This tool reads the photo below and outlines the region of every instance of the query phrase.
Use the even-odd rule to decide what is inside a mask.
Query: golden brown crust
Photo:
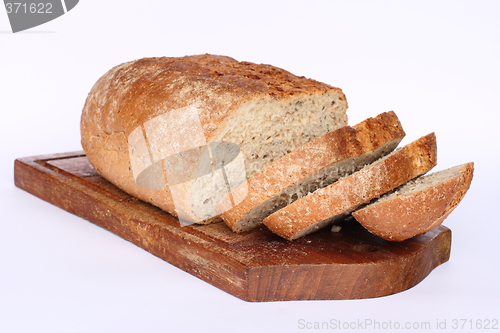
[[[247,62],[239,62],[231,58],[206,54],[179,58],[147,58],[125,63],[115,67],[98,80],[89,94],[84,107],[81,120],[82,145],[90,162],[102,176],[126,192],[176,215],[172,198],[169,189],[147,189],[138,187],[131,171],[127,141],[132,131],[147,121],[163,114],[169,110],[174,110],[193,105],[199,108],[199,116],[205,139],[209,142],[224,130],[224,125],[239,105],[249,100],[257,99],[274,101],[292,99],[305,95],[318,95],[328,92],[336,92],[346,108],[345,97],[340,89],[307,78],[296,76],[282,69],[268,65],[260,65]],[[181,130],[173,124],[168,131],[176,131]]]
[[[260,206],[267,200],[280,200],[277,196],[285,190],[328,166],[344,160],[370,153],[383,146],[391,143],[394,145],[383,154],[389,153],[405,135],[399,120],[394,112],[390,111],[381,114],[373,118],[369,118],[353,127],[346,126],[315,139],[272,163],[248,180],[248,194],[242,202],[221,214],[223,221],[235,232],[247,231],[251,227],[243,226],[241,220],[251,214],[253,210]],[[357,166],[351,166],[350,173],[354,172]]]
[[[469,188],[472,180],[474,166],[472,162],[459,167],[461,172],[453,177],[447,180],[413,193],[399,196],[371,205],[352,213],[355,218],[359,222],[370,232],[384,239],[391,241],[402,241],[429,231],[441,224],[444,220],[460,202]]]
[[[425,173],[437,164],[437,151],[435,135],[431,133],[415,141],[357,172],[313,193],[270,215],[262,222],[275,233],[284,238],[292,240],[323,227],[337,218],[349,213],[360,205],[380,196],[385,193],[418,176]]]
[[[188,103],[203,102],[202,119],[206,136],[212,136],[213,132],[208,127],[209,122],[217,124],[224,120],[225,115],[245,99],[264,94],[277,99],[281,99],[300,94],[312,94],[335,90],[341,93],[340,89],[317,81],[294,75],[282,69],[270,65],[239,62],[227,56],[201,55],[181,57],[144,58],[117,66],[111,70],[98,81],[90,93],[84,109],[84,113],[92,113],[94,107],[100,110],[95,114],[93,119],[83,119],[83,131],[92,131],[93,125],[99,127],[98,133],[129,132],[146,121],[169,110],[185,107]]]

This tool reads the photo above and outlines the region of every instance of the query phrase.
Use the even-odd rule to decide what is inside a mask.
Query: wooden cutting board
[[[443,225],[425,234],[399,243],[385,241],[369,233],[351,218],[341,223],[342,229],[338,232],[333,232],[328,228],[292,242],[283,239],[262,228],[241,234],[235,234],[223,224],[180,226],[178,220],[162,210],[136,199],[120,190],[97,174],[83,152],[67,153],[23,158],[15,160],[15,184],[20,188],[71,213],[84,218],[110,231],[191,274],[243,300],[250,301],[321,300],[371,298],[397,293],[412,287],[421,281],[436,267],[449,259],[451,242],[451,231]]]

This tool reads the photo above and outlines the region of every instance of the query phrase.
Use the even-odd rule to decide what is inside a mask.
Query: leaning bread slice
[[[221,216],[225,223],[235,232],[241,232],[249,230],[261,224],[264,218],[275,211],[319,188],[327,186],[340,178],[356,171],[394,150],[405,135],[404,131],[395,113],[391,111],[380,114],[373,118],[369,118],[353,127],[346,126],[326,134],[304,145],[272,163],[263,170],[249,179],[247,183],[239,186],[234,192],[247,191],[245,198],[237,206],[233,206],[228,195],[215,207],[222,212]]]
[[[473,163],[461,165],[414,179],[403,185],[391,193],[383,196],[370,205],[352,213],[356,220],[360,222],[368,231],[384,239],[392,241],[401,241],[424,233],[431,230],[442,223],[445,218],[450,214],[463,198],[470,186],[474,167]]]
[[[275,212],[262,221],[273,232],[289,240],[293,240],[304,236],[328,225],[345,216],[363,204],[372,200],[416,177],[425,173],[436,165],[437,157],[436,139],[433,132],[399,149],[356,172],[326,187],[316,191]]]

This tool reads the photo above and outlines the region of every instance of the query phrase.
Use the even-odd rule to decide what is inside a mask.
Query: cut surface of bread
[[[437,162],[437,151],[435,134],[431,133],[399,149],[356,172],[308,195],[277,211],[262,221],[271,231],[284,238],[291,240],[299,238],[326,226],[345,216],[363,204],[375,199],[412,179],[429,171]]]
[[[363,208],[352,213],[353,217],[372,233],[384,239],[391,241],[402,241],[429,231],[441,224],[460,202],[469,188],[472,180],[474,167],[472,162],[427,175],[414,179],[396,189]]]
[[[217,163],[201,163],[200,159],[205,161],[217,153],[220,157],[219,171],[234,154],[210,145],[218,142],[234,144],[243,163],[244,181],[276,159],[312,140],[347,124],[345,96],[340,89],[311,79],[295,75],[285,70],[269,65],[241,62],[228,57],[207,54],[175,58],[144,58],[116,66],[99,79],[88,95],[81,117],[81,129],[82,145],[90,162],[101,175],[119,188],[136,197],[157,206],[175,216],[179,216],[180,209],[184,220],[202,223],[218,220],[213,207],[225,194],[224,189],[228,179],[216,178],[217,187],[208,177],[195,184],[194,179],[211,174],[209,166]]]
[[[373,118],[369,118],[353,127],[346,126],[326,134],[309,142],[272,163],[249,179],[248,183],[236,188],[235,192],[248,190],[245,197],[237,206],[231,206],[231,202],[227,196],[222,200],[217,207],[222,212],[221,216],[225,223],[235,232],[242,232],[252,229],[261,224],[266,216],[315,190],[327,186],[341,178],[358,170],[394,150],[405,135],[404,131],[395,113],[391,111],[380,114]]]

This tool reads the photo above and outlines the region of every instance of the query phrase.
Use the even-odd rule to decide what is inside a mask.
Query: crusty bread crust
[[[249,179],[247,183],[239,187],[248,186],[248,192],[246,198],[237,205],[230,209],[224,206],[229,200],[222,200],[219,209],[224,212],[220,215],[225,223],[235,232],[247,231],[261,224],[263,218],[313,190],[315,186],[325,187],[342,177],[359,170],[366,164],[370,163],[394,150],[405,134],[400,122],[395,113],[391,111],[380,114],[373,118],[369,118],[353,127],[346,126],[326,134],[309,142],[297,149],[270,164],[266,168]],[[316,180],[305,182],[310,177],[318,177],[321,183]],[[315,185],[310,187],[312,181]],[[238,187],[235,191],[242,190]],[[325,170],[326,166],[331,169]]]
[[[401,148],[355,173],[311,194],[272,214],[264,219],[263,223],[272,231],[280,236],[289,240],[293,240],[320,229],[351,212],[361,205],[390,191],[413,178],[428,172],[437,162],[437,151],[435,134],[431,133]]]
[[[473,162],[456,167],[458,171],[455,176],[444,181],[427,187],[419,191],[394,197],[380,202],[376,202],[364,208],[352,213],[356,220],[362,224],[368,231],[384,239],[391,241],[402,241],[429,231],[441,224],[460,202],[469,188],[472,180],[474,167]]]
[[[170,189],[149,189],[138,186],[131,169],[128,142],[129,134],[146,122],[172,110],[177,110],[190,106],[197,108],[203,135],[207,142],[222,141],[232,142],[243,148],[248,147],[247,142],[237,141],[230,135],[244,131],[246,121],[238,122],[242,112],[255,112],[255,118],[263,122],[267,121],[257,108],[242,111],[237,109],[254,101],[259,105],[297,103],[295,110],[300,109],[304,96],[321,99],[323,103],[318,103],[319,114],[328,118],[324,133],[307,133],[310,128],[318,127],[319,115],[315,122],[291,126],[304,135],[293,140],[280,139],[284,144],[296,148],[311,139],[347,124],[346,110],[347,104],[345,97],[340,89],[309,79],[297,76],[277,67],[237,61],[228,57],[207,54],[177,58],[147,58],[125,63],[115,67],[98,80],[89,94],[84,107],[81,120],[82,145],[90,162],[103,177],[129,194],[159,207],[177,217]],[[274,145],[280,138],[270,138],[264,143],[267,133],[259,133],[255,145],[261,147],[260,159],[267,154],[271,140]],[[163,130],[176,133],[190,130],[173,122]],[[245,150],[245,163],[250,163],[259,155]],[[201,222],[211,222],[219,219],[215,217]],[[247,133],[245,138],[252,137],[251,133]],[[282,149],[274,149],[286,154]]]

